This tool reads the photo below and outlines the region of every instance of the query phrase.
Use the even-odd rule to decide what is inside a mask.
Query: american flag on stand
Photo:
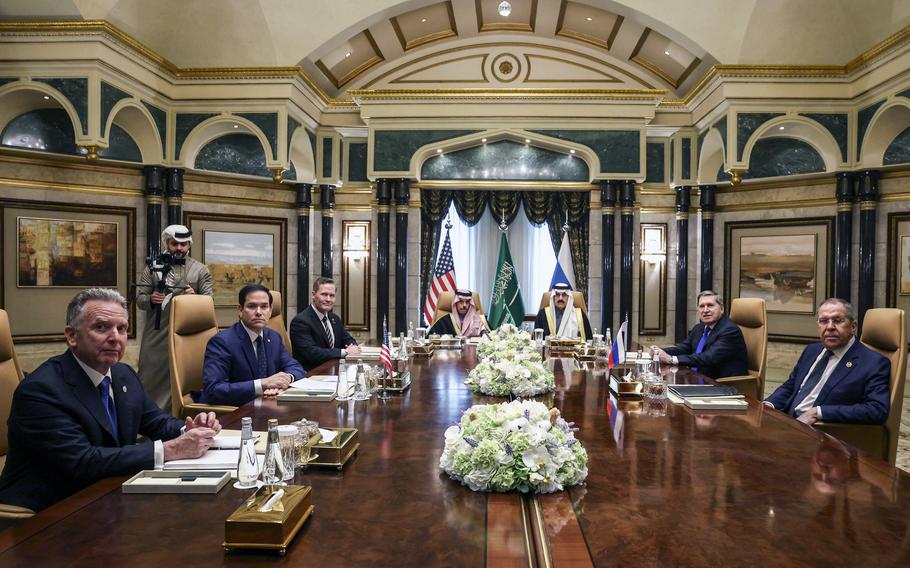
[[[389,373],[389,377],[393,377],[393,369],[391,361],[390,346],[390,340],[386,318],[383,319],[383,340],[379,355],[380,361],[387,369]]]
[[[447,228],[444,244],[436,264],[434,275],[427,292],[426,302],[423,311],[425,319],[428,324],[432,323],[436,308],[439,296],[446,291],[454,291],[456,287],[455,270],[453,259],[449,230]]]

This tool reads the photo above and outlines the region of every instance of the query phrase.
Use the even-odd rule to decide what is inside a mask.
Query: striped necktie
[[[329,348],[333,348],[335,343],[334,335],[330,324],[327,316],[325,316],[321,319],[323,324],[326,338]]]

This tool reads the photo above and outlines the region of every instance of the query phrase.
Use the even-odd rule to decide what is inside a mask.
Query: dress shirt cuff
[[[341,354],[341,358],[346,358],[347,354],[347,350],[343,348],[340,350]]]
[[[674,355],[672,356],[671,357],[671,361],[672,365],[677,366],[679,365],[678,357]]]
[[[822,420],[823,418],[822,412],[822,408],[821,406],[817,406],[816,408],[817,412],[817,418],[818,420]]]
[[[776,409],[773,404],[768,401],[763,401],[762,404],[767,406],[773,409]]]
[[[263,392],[262,382],[261,379],[257,379],[253,381],[254,385],[255,393],[257,397],[262,396]]]
[[[154,443],[154,469],[159,471],[163,470],[164,462],[164,451],[163,442],[160,440],[156,440]]]

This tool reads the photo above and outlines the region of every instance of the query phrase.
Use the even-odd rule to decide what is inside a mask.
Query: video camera
[[[146,258],[146,264],[152,274],[156,276],[157,281],[154,287],[154,290],[162,293],[166,292],[168,287],[166,283],[167,277],[175,266],[181,266],[186,264],[186,258],[177,258],[169,252],[163,252],[155,256],[150,256]],[[160,304],[156,304],[154,309],[155,313],[155,330],[160,329],[160,321],[162,308]]]

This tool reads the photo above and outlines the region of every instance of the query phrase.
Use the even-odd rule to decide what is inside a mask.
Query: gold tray
[[[290,485],[282,487],[271,485],[265,485],[239,506],[225,521],[225,539],[223,546],[225,552],[230,552],[234,549],[252,549],[276,551],[283,555],[286,551],[287,547],[313,511],[311,486],[302,486]],[[280,508],[267,512],[261,512],[257,509],[279,489],[283,489],[285,493],[279,502]]]
[[[359,448],[359,431],[355,428],[324,428],[328,430],[338,431],[338,435],[329,443],[325,444],[320,443],[313,445],[312,451],[317,454],[308,462],[307,466],[313,466],[334,467],[341,470]]]
[[[405,371],[396,375],[390,379],[388,378],[381,378],[380,381],[386,385],[384,389],[389,392],[402,392],[409,388],[411,384],[411,378],[409,370],[405,370]]]

